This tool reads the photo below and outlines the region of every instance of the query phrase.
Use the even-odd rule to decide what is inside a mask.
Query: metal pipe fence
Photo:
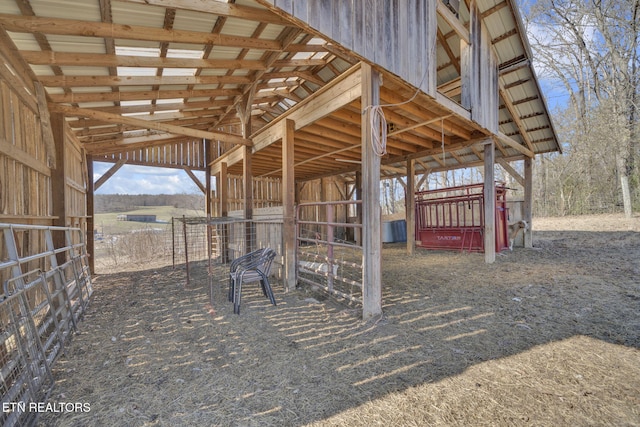
[[[53,386],[52,366],[61,353],[87,307],[93,291],[86,250],[84,235],[80,229],[63,227],[30,226],[11,224],[0,224],[3,238],[0,242],[0,276],[2,283],[0,294],[0,390],[3,410],[0,414],[0,423],[4,426],[25,426],[34,424],[37,413],[28,409],[31,405],[44,402]]]
[[[204,262],[208,271],[209,285],[218,284],[224,284],[228,282],[228,264],[233,260],[255,249],[268,247],[276,251],[278,255],[274,262],[271,274],[279,278],[282,277],[282,219],[256,219],[248,220],[231,217],[182,217],[172,219],[172,239],[173,267],[184,264],[186,273],[186,282],[188,287],[191,283],[192,268],[201,268]]]
[[[362,225],[356,222],[349,222],[349,218],[354,218],[361,201],[335,201],[329,202],[300,203],[297,207],[296,213],[297,235],[297,278],[298,282],[317,287],[331,294],[356,303],[362,303],[362,246],[357,243],[361,235]]]

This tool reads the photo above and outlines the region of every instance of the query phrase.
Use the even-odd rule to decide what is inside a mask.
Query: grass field
[[[166,227],[170,227],[172,217],[192,216],[206,216],[203,210],[180,208],[176,208],[173,206],[140,206],[133,210],[122,212],[101,213],[95,215],[94,225],[98,232],[104,235],[122,234],[137,230],[155,228],[165,229]],[[117,216],[126,214],[156,215],[157,223],[149,223],[133,221],[118,221]]]

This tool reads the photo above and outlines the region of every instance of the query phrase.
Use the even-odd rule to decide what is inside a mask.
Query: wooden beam
[[[228,206],[229,185],[228,178],[228,171],[226,162],[221,162],[219,169],[217,183],[217,190],[219,197],[219,213],[222,218],[228,216],[229,207]]]
[[[296,239],[295,216],[295,188],[294,143],[295,123],[291,120],[287,119],[280,125],[283,126],[282,155],[283,172],[282,177],[283,222],[284,274],[285,290],[290,291],[295,290],[297,280],[296,273]]]
[[[444,116],[435,118],[415,124],[416,125],[409,126],[387,134],[387,136],[392,136],[409,131],[410,130],[414,129],[441,121],[442,121],[452,116],[452,114],[449,114]]]
[[[241,93],[236,89],[201,89],[199,90],[159,90],[120,92],[90,92],[76,93],[72,92],[63,94],[58,94],[50,95],[50,101],[54,103],[110,102],[133,101],[142,100],[142,101],[163,99],[186,98],[229,96],[236,96]]]
[[[237,146],[227,151],[217,158],[210,164],[212,168],[212,174],[217,174],[220,170],[220,164],[224,162],[227,166],[231,166],[241,161],[243,156],[241,148],[243,146]]]
[[[107,67],[132,67],[155,68],[199,68],[232,69],[265,70],[266,66],[263,61],[256,60],[214,59],[172,58],[158,57],[150,57],[85,53],[76,53],[45,51],[20,51],[21,56],[29,63],[33,65],[82,66]]]
[[[529,158],[524,158],[524,200],[523,209],[524,219],[529,225],[528,229],[524,234],[524,248],[532,248],[533,246],[532,222],[533,218],[532,214],[533,200],[533,159]]]
[[[411,159],[407,161],[406,169],[407,183],[405,191],[406,211],[406,248],[408,256],[414,255],[415,251],[415,171],[415,160]]]
[[[80,87],[113,86],[117,87],[124,86],[185,85],[238,84],[246,84],[251,83],[250,78],[243,76],[42,76],[38,79],[44,86],[51,87]]]
[[[503,83],[501,81],[499,93],[504,103],[516,126],[528,149],[533,152],[534,148],[530,138],[524,124],[520,118],[519,114],[515,108],[509,95],[508,91],[504,89]]]
[[[137,150],[160,145],[164,145],[177,142],[181,142],[189,137],[169,133],[155,134],[150,133],[139,137],[117,138],[94,143],[88,142],[82,144],[87,152],[95,156],[127,151]]]
[[[51,127],[49,110],[47,104],[46,93],[44,87],[38,82],[34,82],[39,115],[42,138],[46,148],[49,166],[55,168],[56,166],[55,146],[52,128]]]
[[[51,169],[40,160],[37,159],[21,149],[16,147],[17,146],[0,136],[0,151],[4,157],[6,156],[32,169],[45,176],[51,176]]]
[[[495,136],[500,142],[510,147],[515,149],[529,158],[532,158],[536,155],[533,151],[525,147],[514,140],[510,137],[499,131]]]
[[[362,170],[363,192],[362,204],[363,274],[362,278],[363,294],[363,319],[369,319],[382,313],[382,288],[381,284],[382,256],[380,189],[380,156],[374,151],[372,142],[374,129],[372,129],[369,119],[368,107],[378,105],[380,101],[380,76],[370,65],[362,63],[361,68],[361,89],[363,113],[361,122],[362,136]]]
[[[496,256],[496,196],[494,168],[495,152],[494,142],[491,138],[484,146],[484,219],[485,223],[484,228],[484,243],[485,263],[489,264],[495,262]]]
[[[407,172],[408,171],[404,168],[395,167],[388,165],[382,165],[380,166],[381,170],[383,170],[393,172],[400,174],[406,174]]]
[[[314,122],[360,97],[361,91],[360,83],[361,79],[360,64],[352,67],[310,96],[261,129],[252,136],[254,143],[254,151],[258,151],[277,141],[282,139],[282,127],[278,123],[283,120],[290,119],[294,121],[297,130]]]
[[[139,127],[143,129],[150,129],[198,138],[215,140],[242,145],[251,145],[251,141],[240,136],[216,131],[205,131],[184,127],[145,120],[137,118],[102,112],[90,109],[80,108],[69,106],[50,104],[50,110],[59,113],[63,113],[69,116],[77,116],[88,117],[111,123],[127,124]]]
[[[213,141],[209,140],[204,141],[205,155],[205,212],[209,218],[212,214],[212,194],[211,181],[212,177],[210,165],[213,159],[214,152],[214,148]]]
[[[123,166],[127,163],[127,159],[121,159],[115,164],[100,177],[93,185],[93,190],[97,190],[109,179]],[[92,176],[88,178],[94,181]]]
[[[37,114],[38,110],[38,104],[34,98],[32,90],[36,91],[32,81],[27,82],[11,64],[9,57],[2,52],[2,28],[0,28],[0,64],[3,64],[0,68],[0,77],[9,84],[25,106]],[[31,89],[30,89],[26,86],[31,86]]]
[[[442,0],[437,0],[437,11],[440,16],[449,24],[454,31],[462,40],[468,44],[470,43],[470,39],[469,30],[465,27],[457,16],[444,4]]]
[[[91,155],[85,155],[86,173],[86,236],[85,240],[88,257],[88,264],[90,273],[95,275],[95,219],[94,196],[95,190],[93,180],[93,161]]]
[[[277,51],[282,50],[282,45],[276,41],[261,39],[184,30],[169,30],[160,28],[66,19],[5,14],[0,14],[0,23],[7,31],[23,33],[39,33],[55,35],[113,38],[154,42],[201,44],[211,44],[219,46],[267,50]]]
[[[245,145],[240,147],[242,154],[242,161],[243,171],[242,182],[244,193],[244,216],[245,220],[249,220],[253,219],[253,203],[254,199],[253,192],[253,173],[252,158],[253,156],[252,147]],[[245,247],[248,252],[254,250],[255,239],[254,232],[254,224],[247,222],[245,227],[246,231],[245,237],[246,245]],[[241,116],[242,124],[242,135],[248,139],[251,132],[251,114]]]
[[[197,186],[206,197],[206,188],[198,178],[188,167],[184,166],[182,168]]]
[[[503,169],[517,181],[520,185],[525,186],[525,181],[523,177],[504,159],[500,158],[496,160],[498,164],[500,164]]]
[[[451,65],[453,65],[457,72],[460,73],[460,64],[458,58],[452,50],[447,40],[444,35],[438,27],[437,33],[437,37],[446,53],[450,61]]]
[[[52,215],[54,216],[53,225],[65,227],[71,225],[67,223],[66,197],[67,191],[66,179],[67,173],[66,168],[67,162],[65,158],[66,139],[65,132],[65,119],[63,114],[56,113],[51,115],[52,134],[53,134],[56,152],[56,168],[52,169],[51,176],[51,191]],[[63,247],[65,244],[65,236],[61,233],[57,233],[53,236],[55,247]],[[58,255],[58,261],[59,265],[65,262],[62,253]]]

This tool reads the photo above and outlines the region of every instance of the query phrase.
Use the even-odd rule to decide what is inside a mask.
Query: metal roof
[[[256,132],[345,72],[357,61],[357,56],[323,39],[322,35],[289,21],[256,0],[243,0],[231,5],[220,1],[160,0],[6,0],[0,3],[0,31],[7,33],[32,79],[44,85],[52,111],[63,111],[78,140],[96,160],[144,163],[142,150],[194,141],[198,137],[175,134],[166,129],[145,128],[137,124],[116,122],[113,116],[140,118],[159,124],[239,136],[241,130],[235,110],[249,91],[256,87],[252,103],[252,132]],[[531,56],[517,11],[510,0],[476,0],[491,37],[500,68],[499,132],[536,154],[560,150],[548,111],[531,63]],[[413,102],[387,111],[389,121],[402,128],[430,122],[389,138],[389,152],[382,164],[403,167],[401,159],[418,158],[418,169],[438,170],[471,165],[481,161],[482,152],[469,143],[485,133],[483,129],[428,96],[419,95]],[[359,106],[356,101],[296,133],[296,178],[306,179],[355,170],[359,154]],[[438,18],[440,39],[437,52],[438,83],[443,95],[459,103],[459,71],[460,39],[444,19]],[[416,89],[391,75],[384,75],[381,102],[389,103],[409,99]],[[255,175],[277,175],[281,166],[276,146],[255,153],[254,170]],[[522,158],[522,152],[499,142],[497,156],[509,160]],[[460,20],[468,24],[468,6],[461,1]],[[341,163],[330,153],[353,144],[353,149],[340,151]],[[182,166],[198,169],[205,165],[200,161]],[[11,47],[4,46],[0,54],[12,56]],[[222,143],[220,153],[234,145]],[[448,153],[443,157],[441,144]]]

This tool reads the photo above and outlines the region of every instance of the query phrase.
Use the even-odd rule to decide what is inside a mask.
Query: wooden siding
[[[257,177],[253,179],[253,207],[257,209],[276,207],[282,206],[282,183],[280,178]],[[244,207],[244,188],[242,176],[227,175],[227,194],[228,212],[235,211],[241,211]],[[213,204],[213,209],[212,216],[221,216],[219,209],[219,195],[214,194],[212,198]]]
[[[7,80],[4,72],[0,77],[0,222],[39,222],[52,215],[50,198],[51,182],[51,175],[48,163],[48,149],[42,137],[40,120],[35,99],[27,100],[22,86],[16,90],[13,82]]]
[[[65,210],[67,218],[66,225],[81,228],[84,232],[87,215],[86,208],[87,178],[87,173],[85,157],[79,143],[69,129],[65,133],[65,159],[64,157],[66,175],[65,180]]]
[[[431,96],[436,97],[436,37],[437,33],[436,2],[419,0],[382,0],[344,1],[311,0],[305,1],[276,0],[268,0],[273,5],[293,16],[327,37],[358,54],[368,61],[377,65],[401,77],[414,86],[418,87]]]
[[[475,122],[494,133],[499,133],[499,121],[498,117],[499,107],[498,62],[495,54],[492,48],[491,39],[486,28],[482,24],[479,12],[473,1],[470,7],[471,20],[470,25],[470,45],[462,42],[461,57],[462,87],[462,105],[471,111],[471,117]]]
[[[93,160],[112,163],[116,163],[121,160],[126,160],[126,164],[137,165],[141,165],[181,169],[186,168],[193,170],[205,170],[206,166],[205,149],[204,140],[199,139],[154,146],[149,146],[133,150],[115,152],[110,154],[98,155],[93,155]]]
[[[53,179],[55,168],[60,167],[64,172],[64,218],[61,224],[84,228],[87,215],[86,209],[87,171],[83,151],[78,140],[66,125],[64,133],[64,151],[56,158],[50,119],[45,102],[36,96],[41,88],[36,87],[33,94],[29,88],[34,86],[12,71],[20,67],[12,67],[9,58],[2,56],[7,63],[7,67],[1,67],[0,74],[0,222],[51,225],[56,221],[53,205]],[[44,98],[44,93],[40,93],[40,97]]]

